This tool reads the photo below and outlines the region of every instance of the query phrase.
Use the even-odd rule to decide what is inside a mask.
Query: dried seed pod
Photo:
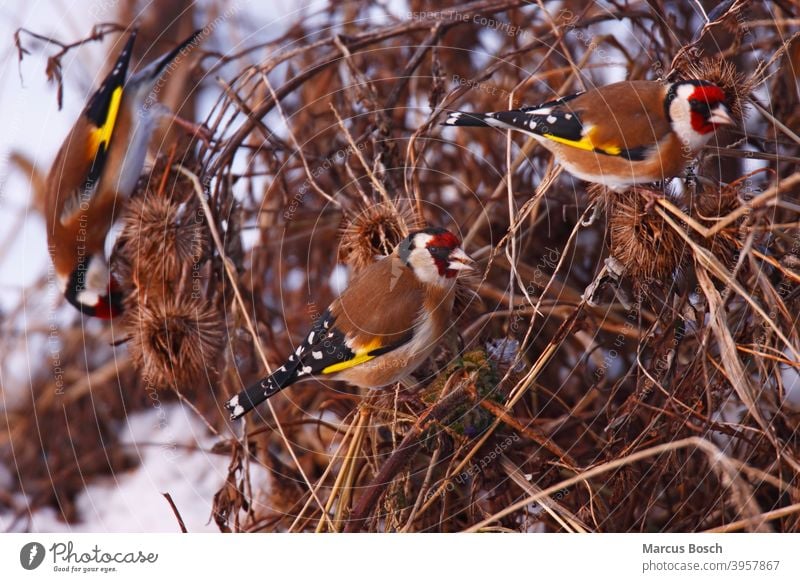
[[[183,266],[197,263],[207,251],[209,244],[202,214],[189,203],[179,204],[166,197],[152,194],[148,194],[131,200],[126,209],[123,219],[123,227],[121,238],[125,241],[126,253],[130,262],[135,268],[140,266],[150,272],[155,264],[163,267],[163,271],[167,276],[180,272]]]
[[[356,272],[375,261],[376,256],[390,254],[400,241],[407,236],[409,232],[421,227],[420,223],[410,211],[398,209],[394,204],[384,202],[371,206],[362,208],[350,221],[342,231],[339,253],[341,260],[347,264]]]
[[[739,208],[741,204],[739,196],[742,184],[751,176],[747,175],[731,183],[717,188],[706,185],[702,192],[692,197],[690,205],[690,215],[706,227],[710,227],[717,223],[720,218],[724,217]],[[698,243],[711,251],[723,263],[731,270],[736,259],[736,255],[741,245],[741,226],[747,215],[743,215],[727,227],[708,238],[700,236],[694,236]]]
[[[139,301],[129,301],[126,312],[126,326],[130,334],[129,350],[133,361],[145,379],[159,386],[190,386],[200,381],[215,370],[217,360],[224,343],[224,321],[217,309],[200,298],[155,295]]]
[[[614,198],[616,193],[600,183],[590,183],[586,189],[587,197],[591,203],[598,204],[607,211]]]
[[[635,281],[646,280],[667,281],[679,267],[685,252],[685,243],[678,233],[659,215],[653,210],[646,210],[647,201],[644,197],[631,190],[623,193],[616,193],[613,198],[609,198],[608,218],[610,238],[611,254],[625,266],[627,275]]]

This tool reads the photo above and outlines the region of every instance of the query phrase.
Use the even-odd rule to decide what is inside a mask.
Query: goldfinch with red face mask
[[[453,112],[445,120],[445,125],[491,127],[521,131],[534,137],[551,152],[566,171],[583,180],[604,185],[616,191],[624,191],[631,186],[663,181],[680,174],[720,127],[734,124],[723,91],[711,82],[700,80],[686,80],[667,85],[654,81],[625,81],[564,97],[538,106],[492,113]]]
[[[59,151],[49,174],[45,202],[48,245],[59,286],[69,302],[85,314],[106,319],[122,312],[122,294],[108,269],[104,251],[105,240],[122,200],[131,195],[143,170],[150,138],[159,120],[165,115],[164,107],[155,102],[155,89],[170,64],[186,51],[202,31],[198,30],[169,53],[128,78],[127,72],[137,31],[130,34],[112,69],[99,88],[91,97]]]
[[[389,385],[406,377],[419,367],[441,341],[451,325],[456,279],[459,271],[471,269],[471,260],[461,248],[457,237],[445,229],[430,228],[409,234],[392,253],[365,268],[321,316],[303,342],[274,373],[241,392],[225,403],[233,421],[239,418],[281,390],[301,380],[314,377],[345,381],[359,387],[372,388]]]

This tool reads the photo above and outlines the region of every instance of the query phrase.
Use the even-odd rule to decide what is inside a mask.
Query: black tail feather
[[[297,365],[290,368],[282,366],[271,375],[250,386],[229,400],[225,405],[231,414],[230,419],[236,420],[244,415],[297,380]]]
[[[442,125],[457,126],[484,127],[490,126],[485,120],[487,116],[482,113],[464,112],[451,112]]]
[[[196,41],[203,33],[205,29],[199,29],[194,31],[191,35],[179,44],[160,60],[156,66],[156,70],[154,72],[154,76],[159,76],[166,66],[178,57],[179,54],[190,45],[196,42]]]
[[[167,67],[181,55],[185,51],[189,51],[190,46],[199,44],[203,37],[204,29],[198,29],[175,47],[168,53],[139,71],[138,70],[132,78],[137,82],[148,81],[153,82],[160,77]]]

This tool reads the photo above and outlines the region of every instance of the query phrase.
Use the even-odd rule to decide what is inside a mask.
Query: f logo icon
[[[37,542],[29,542],[23,546],[20,552],[20,562],[23,568],[27,570],[33,570],[40,566],[45,557],[45,549],[43,545]]]

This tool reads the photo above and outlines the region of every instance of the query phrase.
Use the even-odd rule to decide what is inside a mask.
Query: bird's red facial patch
[[[427,245],[429,247],[434,246],[445,247],[452,250],[460,246],[460,242],[458,238],[449,231],[443,231],[445,232],[438,233],[434,235]]]
[[[707,118],[703,114],[693,110],[691,113],[691,123],[693,130],[702,135],[712,132],[714,128],[713,124],[709,123]]]
[[[94,307],[93,306],[94,311],[93,315],[98,318],[103,319],[111,319],[121,314],[122,310],[120,306],[116,304],[113,300],[109,300],[109,296],[101,296],[98,300]]]
[[[92,317],[96,317],[102,319],[111,319],[122,314],[124,310],[124,294],[116,280],[112,277],[108,286],[105,294],[96,296],[96,301],[92,304],[85,303],[80,297],[83,289],[77,285],[69,285],[65,291],[65,296],[68,302],[84,314]],[[73,275],[73,283],[76,279]]]
[[[112,275],[108,289],[107,294],[99,298],[95,308],[95,316],[102,319],[110,319],[120,315],[124,312],[123,301],[123,292],[116,280]]]
[[[435,263],[440,276],[447,278],[451,278],[457,276],[457,271],[448,268],[450,260],[450,253],[460,246],[460,240],[449,231],[443,230],[433,235],[426,245]]]
[[[726,100],[726,96],[722,89],[715,85],[701,85],[696,87],[695,91],[692,94],[689,99],[691,100],[704,101],[711,106],[713,106]]]
[[[709,121],[711,110],[721,104],[725,104],[726,98],[725,93],[716,85],[709,84],[705,85],[698,85],[690,96],[689,101],[691,109],[691,123],[693,130],[702,135],[715,131],[715,125]]]

